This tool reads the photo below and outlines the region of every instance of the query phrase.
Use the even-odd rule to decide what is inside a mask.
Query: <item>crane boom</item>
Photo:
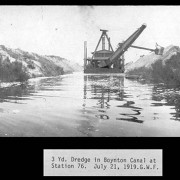
[[[146,27],[146,25],[144,24],[134,32],[121,46],[113,53],[105,64],[102,64],[103,66],[101,67],[105,66],[105,65],[110,67],[118,57],[122,56],[124,53],[133,43],[139,36]]]
[[[156,49],[152,49],[138,46],[131,45],[130,47],[139,49],[148,50],[154,52],[155,52],[156,55],[162,55],[164,50],[164,47],[160,46],[156,44]],[[119,43],[119,46],[122,46],[123,43]]]
[[[140,49],[147,50],[155,52],[155,49],[147,48],[144,47],[131,45],[130,47]],[[119,43],[119,45],[122,45],[124,43]]]

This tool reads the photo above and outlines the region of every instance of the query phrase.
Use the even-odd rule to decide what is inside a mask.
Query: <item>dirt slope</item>
[[[17,61],[22,62],[23,66],[27,68],[28,74],[29,72],[30,77],[49,76],[54,76],[66,73],[71,73],[77,71],[82,71],[83,69],[81,66],[66,59],[62,58],[58,56],[45,56],[34,53],[24,51],[20,49],[16,49],[8,48],[3,45],[0,45],[0,58],[2,62],[8,61],[12,62]]]
[[[159,82],[172,83],[179,83],[180,85],[180,49],[178,46],[170,45],[164,49],[163,55],[157,55],[153,53],[147,55],[140,58],[135,62],[126,64],[125,68],[126,70],[125,72],[128,76],[132,75],[136,75],[142,78]]]

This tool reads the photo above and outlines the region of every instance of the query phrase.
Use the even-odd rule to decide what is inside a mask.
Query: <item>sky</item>
[[[56,55],[70,60],[73,62],[83,65],[84,51],[84,41],[87,41],[88,57],[94,51],[100,37],[101,33],[100,29],[108,29],[108,35],[111,39],[111,43],[114,49],[116,49],[118,43],[126,39],[144,23],[148,25],[139,37],[133,44],[134,45],[141,46],[154,49],[156,41],[160,45],[164,47],[171,45],[171,44],[180,46],[180,6],[59,6],[0,6],[0,45],[4,45],[10,48],[19,48],[26,51],[33,52],[43,55]],[[151,53],[148,51],[130,48],[125,54],[125,62],[136,61],[141,55],[145,55]]]

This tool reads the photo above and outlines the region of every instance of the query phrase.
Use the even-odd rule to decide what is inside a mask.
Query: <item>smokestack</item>
[[[84,69],[86,69],[87,61],[87,41],[84,41]]]
[[[102,39],[102,50],[105,50],[105,36],[103,36]]]

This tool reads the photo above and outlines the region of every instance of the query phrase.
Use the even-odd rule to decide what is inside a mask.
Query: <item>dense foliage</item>
[[[139,79],[144,79],[147,81],[155,82],[157,83],[176,84],[176,85],[179,84],[180,86],[180,53],[176,53],[178,54],[172,56],[168,59],[164,60],[160,59],[155,62],[156,63],[151,64],[151,68],[142,67],[133,69],[127,72],[128,75],[137,75],[141,78]]]
[[[180,54],[178,55],[172,56],[171,58],[166,61],[161,61],[163,60],[158,61],[153,64],[152,65],[152,78],[157,82],[164,82],[168,84],[180,84]]]
[[[0,56],[0,80],[4,82],[12,82],[14,81],[19,82],[23,82],[28,80],[29,78],[28,72],[26,68],[22,65],[22,63],[18,61],[10,62],[9,58],[7,57],[3,62],[1,57]]]

